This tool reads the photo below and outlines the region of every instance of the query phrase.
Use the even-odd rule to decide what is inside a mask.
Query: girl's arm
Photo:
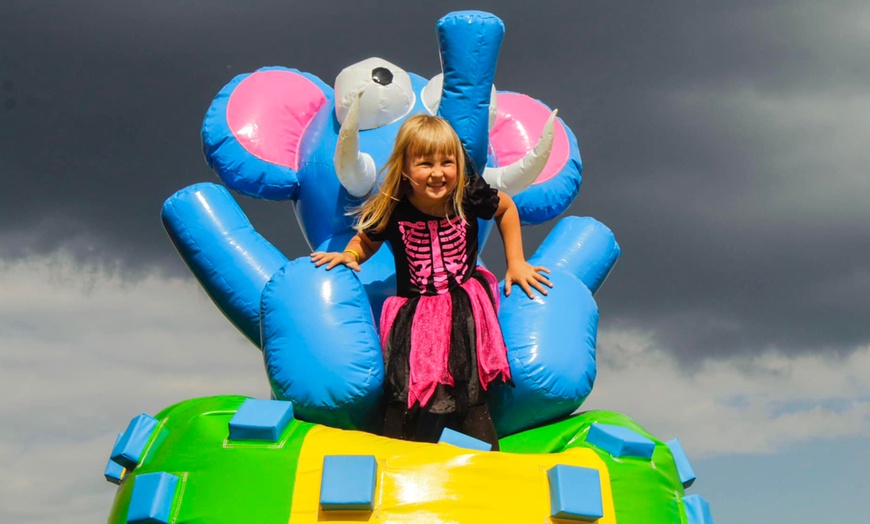
[[[311,254],[311,259],[318,268],[324,264],[328,264],[326,268],[328,271],[340,264],[358,272],[361,270],[360,265],[373,256],[379,249],[383,242],[378,242],[372,241],[364,232],[358,232],[349,242],[344,251],[340,253],[336,252],[316,252]]]
[[[503,240],[507,265],[507,270],[505,278],[505,295],[509,297],[512,284],[515,283],[521,287],[530,298],[534,298],[532,286],[544,295],[547,295],[546,287],[552,287],[552,283],[540,272],[551,273],[547,268],[540,266],[533,266],[526,261],[523,249],[518,210],[515,204],[509,195],[499,191],[499,205],[494,217],[498,228]]]

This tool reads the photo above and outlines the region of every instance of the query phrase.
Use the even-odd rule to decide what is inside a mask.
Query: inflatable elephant
[[[395,286],[391,251],[382,248],[357,274],[340,265],[329,272],[304,258],[291,262],[255,231],[225,187],[206,183],[185,188],[168,199],[163,210],[164,224],[181,255],[222,312],[263,352],[274,400],[224,396],[183,401],[155,415],[138,414],[116,439],[104,475],[118,487],[108,523],[131,523],[482,522],[713,523],[707,500],[684,492],[697,478],[678,440],[660,442],[627,416],[601,410],[573,414],[590,392],[594,378],[598,310],[592,298],[620,254],[611,231],[591,218],[562,218],[529,262],[551,268],[552,290],[531,300],[521,292],[502,298],[499,315],[514,383],[489,392],[490,407],[500,437],[498,453],[470,436],[445,431],[439,443],[408,442],[350,429],[374,429],[379,421],[384,372],[376,321],[382,300]],[[248,195],[292,202],[309,245],[318,250],[341,249],[353,233],[347,211],[378,187],[378,174],[402,121],[419,111],[442,115],[456,128],[474,169],[495,186],[513,195],[524,223],[540,223],[562,213],[579,191],[581,163],[575,138],[546,106],[524,95],[497,91],[491,85],[504,28],[499,18],[477,11],[447,14],[437,25],[444,74],[427,81],[381,59],[367,59],[339,73],[334,90],[312,75],[285,68],[268,68],[235,78],[214,100],[202,128],[206,157],[229,188]]]
[[[378,187],[378,171],[389,155],[399,125],[410,116],[422,112],[441,115],[453,125],[467,152],[472,167],[492,185],[514,196],[523,224],[537,224],[555,218],[569,206],[579,191],[581,167],[580,151],[573,133],[546,105],[526,95],[496,90],[493,83],[504,26],[496,16],[480,12],[460,12],[447,15],[436,24],[443,73],[428,80],[377,57],[344,68],[337,76],[334,89],[312,74],[281,67],[268,67],[234,79],[215,97],[202,127],[205,158],[229,188],[251,197],[291,201],[307,242],[313,250],[341,250],[354,232],[348,211]],[[384,373],[377,327],[380,305],[396,289],[392,253],[383,248],[356,274],[342,267],[328,272],[304,259],[290,261],[256,232],[224,186],[204,182],[184,189],[169,198],[163,208],[163,222],[178,251],[221,311],[263,352],[274,398],[292,401],[298,418],[340,428],[374,429],[378,423]],[[499,316],[508,349],[515,387],[499,387],[489,398],[498,434],[507,435],[565,416],[577,409],[591,390],[594,378],[598,310],[592,297],[620,255],[611,231],[591,218],[563,218],[529,262],[551,268],[552,293],[532,300],[519,293],[503,298]],[[481,245],[492,225],[483,223]]]

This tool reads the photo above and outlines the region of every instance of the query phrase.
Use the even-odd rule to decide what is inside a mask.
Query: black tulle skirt
[[[462,416],[470,406],[478,406],[486,402],[486,392],[482,386],[478,370],[478,362],[475,317],[470,298],[463,287],[457,286],[450,291],[452,306],[449,317],[441,320],[450,323],[450,339],[448,359],[448,367],[454,385],[438,384],[434,393],[424,407],[417,403],[409,407],[410,412],[421,408],[433,414],[457,413]],[[410,350],[414,321],[421,296],[410,298],[400,307],[390,328],[384,353],[386,370],[385,393],[388,402],[407,403],[410,375]],[[491,284],[478,268],[472,274],[471,278],[476,279],[486,291],[489,301],[489,307],[496,309],[496,301]]]

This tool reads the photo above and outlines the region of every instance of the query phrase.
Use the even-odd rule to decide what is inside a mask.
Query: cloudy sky
[[[599,379],[586,407],[624,411],[663,439],[680,437],[700,478],[691,489],[710,500],[717,524],[856,522],[868,512],[866,466],[870,464],[870,200],[870,3],[854,1],[562,2],[372,2],[48,0],[5,1],[0,24],[0,399],[0,521],[11,524],[101,522],[107,516],[115,490],[101,476],[114,436],[133,417],[190,397],[224,393],[269,396],[260,355],[214,308],[177,256],[159,221],[160,204],[173,192],[195,182],[217,180],[202,160],[199,129],[210,100],[233,76],[272,64],[313,72],[330,85],[343,66],[377,55],[428,78],[440,71],[433,24],[449,10],[472,8],[493,11],[507,27],[496,79],[496,87],[529,94],[556,108],[578,137],[584,161],[583,189],[568,214],[597,217],[614,231],[624,254],[600,292]],[[289,205],[237,197],[259,231],[292,258],[308,253]],[[526,230],[527,251],[532,252],[551,225]]]

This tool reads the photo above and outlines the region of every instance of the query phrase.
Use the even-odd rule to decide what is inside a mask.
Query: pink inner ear
[[[241,81],[231,94],[226,109],[227,122],[233,135],[243,147],[255,157],[268,162],[298,170],[300,142],[307,127],[317,112],[326,101],[326,97],[318,86],[300,74],[292,71],[271,70],[255,72]]]
[[[546,106],[526,95],[514,93],[497,93],[497,114],[496,121],[490,133],[490,144],[495,155],[499,166],[508,165],[524,157],[536,144],[551,112]],[[567,134],[558,118],[555,123],[555,136],[551,155],[543,171],[533,184],[542,183],[556,176],[567,164],[570,154],[570,147]]]

